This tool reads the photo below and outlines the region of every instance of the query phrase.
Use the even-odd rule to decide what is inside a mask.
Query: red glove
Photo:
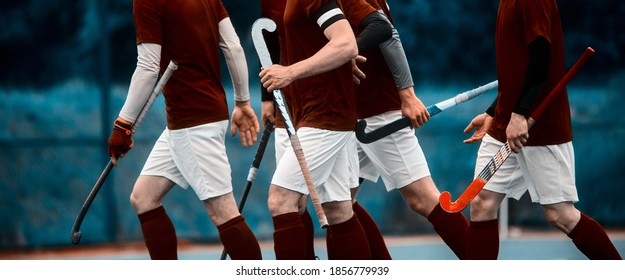
[[[108,151],[110,156],[116,158],[122,157],[133,147],[132,132],[131,128],[133,124],[129,122],[118,117],[115,121],[113,130],[109,138],[108,142],[109,146]]]

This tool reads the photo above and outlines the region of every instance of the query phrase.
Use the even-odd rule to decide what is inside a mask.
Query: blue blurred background
[[[0,2],[0,180],[0,250],[70,246],[70,230],[81,205],[108,161],[106,143],[112,123],[124,102],[127,88],[136,62],[136,52],[131,0],[25,0]],[[564,29],[568,65],[572,64],[588,45],[598,52],[569,85],[576,155],[578,188],[581,200],[576,206],[610,229],[622,229],[625,225],[625,193],[623,176],[625,153],[622,143],[625,133],[625,118],[622,113],[624,97],[621,83],[625,81],[625,37],[624,28],[625,6],[618,0],[595,1],[568,0],[559,2]],[[452,1],[388,0],[410,62],[418,96],[427,105],[495,80],[494,45],[494,25],[498,1],[492,0]],[[135,147],[111,173],[82,225],[82,244],[121,243],[142,240],[139,223],[128,201],[131,188],[152,146],[166,124],[163,101],[160,97],[135,137]],[[416,132],[426,153],[434,180],[441,190],[449,190],[456,198],[471,181],[477,145],[464,145],[462,131],[474,115],[483,112],[496,94],[492,92],[437,116]],[[428,234],[434,232],[425,219],[410,211],[397,192],[387,193],[381,183],[366,182],[357,198],[367,208],[386,235]],[[163,202],[176,227],[179,239],[203,242],[217,242],[218,234],[193,192],[175,188]],[[275,165],[272,139],[243,212],[258,239],[271,240],[273,227],[266,205],[267,188]],[[259,68],[250,37],[251,24],[260,14],[258,0],[223,0],[245,49],[248,60],[254,108],[260,113],[260,100],[257,73]],[[235,196],[240,197],[256,147],[243,149],[237,137],[228,139],[227,146],[231,163]],[[526,194],[520,202],[510,201],[510,225],[522,228],[548,229],[539,206],[530,203]],[[224,64],[222,74],[231,103],[230,79]]]

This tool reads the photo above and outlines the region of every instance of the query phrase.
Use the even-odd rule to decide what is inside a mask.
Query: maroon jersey
[[[349,22],[353,29],[356,31],[361,22],[365,17],[379,9],[376,2],[375,7],[371,5],[364,0],[339,0],[338,3],[344,13],[346,18]]]
[[[379,48],[376,48],[359,54],[367,58],[365,63],[359,64],[359,68],[366,74],[366,78],[361,81],[360,85],[356,85],[357,107],[357,117],[362,119],[383,113],[388,111],[401,109],[401,102],[395,82],[394,78]],[[383,0],[343,0],[344,9],[346,16],[350,23],[356,35],[363,31],[359,27],[360,21],[372,11],[380,10],[382,4],[386,9],[386,2]],[[367,6],[369,9],[363,9],[362,6]],[[389,14],[385,15],[390,18]]]
[[[217,121],[227,120],[229,115],[225,92],[221,83],[219,51],[219,32],[218,23],[229,16],[221,2],[217,0],[179,1],[149,0],[134,0],[134,15],[137,43],[154,43],[162,46],[160,68],[163,73],[171,59],[177,62],[179,67],[169,80],[163,91],[166,105],[168,126],[171,129],[179,129]]]
[[[488,132],[492,136],[502,142],[506,142],[506,128],[509,122],[512,111],[517,102],[523,87],[525,75],[529,60],[529,54],[528,45],[539,36],[546,38],[551,44],[551,58],[547,80],[539,98],[541,100],[551,91],[563,76],[565,71],[565,62],[562,30],[559,13],[555,0],[532,1],[528,0],[507,0],[500,2],[495,35],[497,72],[499,83],[499,89],[498,100],[494,114],[494,121]],[[531,130],[527,146],[547,145],[564,143],[572,140],[572,131],[568,98],[565,88],[552,102]],[[534,104],[530,111],[534,110],[538,104]]]
[[[355,129],[356,115],[355,92],[352,77],[351,61],[339,67],[324,73],[310,77],[297,80],[291,84],[289,98],[293,99],[292,103],[297,105],[292,107],[291,111],[296,128],[303,127],[310,127],[338,131],[349,131]],[[286,47],[288,63],[293,64],[306,59],[312,56],[329,42],[323,32],[327,24],[331,25],[331,21],[337,17],[338,7],[327,10],[336,1],[330,0],[288,0],[286,6],[284,20],[286,35]]]

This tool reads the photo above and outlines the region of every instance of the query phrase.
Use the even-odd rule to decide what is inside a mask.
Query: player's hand
[[[261,120],[263,124],[271,123],[271,124],[275,125],[276,123],[275,114],[275,110],[274,101],[263,101],[261,105],[261,111],[262,109],[261,116]]]
[[[290,68],[278,64],[274,64],[268,68],[263,70],[258,74],[261,79],[261,84],[270,92],[274,90],[284,88],[293,82],[294,79],[291,74]]]
[[[250,104],[250,101],[236,101],[231,120],[231,136],[235,136],[238,129],[241,142],[244,147],[252,146],[255,141],[257,141],[257,135],[260,129],[258,121],[255,113]]]
[[[108,152],[111,157],[111,161],[115,166],[119,165],[117,159],[125,156],[126,153],[133,147],[134,143],[132,137],[132,123],[129,122],[119,117],[114,121],[114,126],[108,141]]]
[[[365,79],[366,77],[365,73],[358,67],[358,63],[365,63],[367,59],[364,56],[358,55],[353,59],[351,60],[352,64],[352,66],[353,78],[352,76],[353,81],[356,85],[360,85],[361,80]]]
[[[518,153],[522,148],[527,141],[529,137],[528,126],[527,119],[522,115],[516,113],[512,113],[511,118],[507,127],[506,130],[507,141],[511,149],[514,153]]]
[[[486,113],[484,113],[475,117],[470,123],[464,130],[465,135],[475,129],[475,131],[471,137],[462,141],[465,143],[473,143],[481,141],[486,134],[493,121],[493,117],[492,117]]]
[[[401,101],[401,107],[402,115],[410,119],[412,128],[418,128],[424,125],[430,119],[430,115],[426,108],[419,98],[416,97],[413,86],[408,88],[400,90],[399,93]]]

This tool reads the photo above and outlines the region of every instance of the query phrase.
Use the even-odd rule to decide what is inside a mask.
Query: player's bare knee
[[[298,202],[298,212],[300,215],[304,214],[304,213],[307,209],[307,203],[308,201],[307,196],[302,196],[302,197]]]
[[[545,217],[548,223],[558,229],[566,233],[570,232],[579,221],[580,213],[571,203],[558,203],[560,204],[546,205],[542,206]]]
[[[568,223],[566,217],[562,215],[556,211],[545,211],[545,217],[548,223],[554,227],[564,232],[567,232],[567,227]]]
[[[438,204],[438,200],[440,193],[436,187],[430,176],[427,176],[411,183],[406,186],[399,189],[400,193],[403,197],[409,207],[415,212],[423,216],[427,216],[431,211]]]
[[[334,202],[329,202],[322,204],[323,209],[327,219],[330,225],[342,223],[352,218],[354,214],[352,207],[352,201],[332,201]]]
[[[272,217],[283,214],[295,212],[299,212],[299,204],[297,199],[291,199],[287,198],[277,195],[269,195],[268,202],[268,208],[270,213]]]
[[[499,201],[478,195],[471,201],[470,208],[470,216],[472,221],[484,221],[489,220],[496,219],[499,206]]]
[[[431,211],[430,207],[427,207],[427,204],[422,201],[418,199],[414,198],[415,199],[406,199],[406,202],[410,209],[419,214],[423,216],[427,216],[428,212]]]
[[[160,206],[160,201],[154,201],[150,199],[145,196],[135,193],[137,192],[132,192],[129,199],[132,207],[134,209],[137,214],[141,214],[153,209],[154,209]]]

